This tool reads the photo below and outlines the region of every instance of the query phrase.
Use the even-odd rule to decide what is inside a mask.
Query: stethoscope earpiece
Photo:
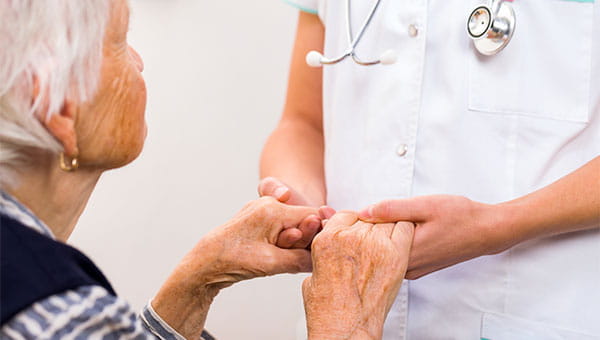
[[[323,59],[323,55],[317,51],[313,51],[315,50],[309,52],[306,56],[306,62],[309,66],[314,67],[322,67],[323,64],[322,64],[321,60]]]
[[[487,56],[494,55],[503,50],[510,41],[513,35],[516,23],[516,17],[511,3],[507,0],[491,0],[491,6],[482,5],[475,8],[471,13],[467,22],[467,30],[468,34],[473,41],[475,48],[480,53]]]
[[[316,51],[310,51],[306,56],[306,63],[312,67],[320,67],[323,65],[330,65],[338,63],[349,57],[356,63],[363,66],[378,65],[376,64],[389,65],[395,63],[398,57],[394,51],[390,50],[384,52],[378,60],[363,60],[358,57],[356,53],[356,47],[361,39],[366,29],[372,20],[375,13],[381,2],[381,0],[376,0],[373,5],[365,21],[355,36],[353,36],[352,31],[350,7],[350,0],[346,0],[346,21],[347,27],[348,49],[340,56],[333,58],[329,58],[325,57],[320,53]]]
[[[398,58],[398,54],[393,50],[387,50],[380,56],[379,60],[382,65],[390,65],[396,63],[396,62]]]

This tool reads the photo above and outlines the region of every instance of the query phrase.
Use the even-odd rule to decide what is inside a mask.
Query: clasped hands
[[[502,210],[502,206],[479,203],[461,196],[445,195],[434,195],[403,199],[382,201],[365,208],[359,212],[359,220],[371,223],[395,223],[399,221],[409,221],[414,223],[415,231],[406,274],[406,279],[415,279],[439,270],[480,256],[499,253],[524,240],[517,228],[513,227],[507,213]],[[261,196],[271,196],[284,203],[292,205],[312,205],[310,201],[288,186],[275,178],[269,177],[260,182],[258,190]],[[296,229],[284,230],[278,238],[277,245],[286,248],[297,248],[307,245],[318,231],[304,223]],[[332,208],[320,208],[321,215],[333,215]]]
[[[302,287],[307,318],[308,333],[311,340],[324,339],[381,339],[383,323],[402,282],[413,237],[413,224],[404,222],[377,224],[359,221],[357,212],[341,212],[333,214],[332,210],[284,204],[271,197],[263,197],[249,203],[229,221],[205,235],[184,258],[153,300],[152,305],[165,321],[187,338],[197,338],[212,300],[220,290],[239,281],[282,273],[313,272],[312,276],[306,279]],[[277,246],[278,241],[284,241],[281,235],[295,235],[296,240],[286,248]],[[181,317],[182,311],[191,311],[195,318]],[[320,229],[324,218],[328,220],[313,240],[314,234]],[[312,251],[303,248],[312,241]],[[304,238],[304,234],[310,234],[310,238]]]
[[[274,178],[266,178],[260,183],[259,192],[262,198],[249,203],[229,221],[209,233],[187,254],[168,279],[152,302],[155,309],[167,323],[187,337],[194,338],[201,331],[209,305],[221,289],[239,281],[282,273],[308,272],[312,270],[312,276],[306,279],[302,287],[310,339],[381,339],[384,320],[404,278],[414,279],[471,258],[503,251],[519,241],[516,230],[504,221],[498,222],[507,214],[498,212],[495,206],[475,202],[463,197],[439,195],[384,201],[365,208],[359,212],[336,212],[329,207],[313,208],[315,204]]]

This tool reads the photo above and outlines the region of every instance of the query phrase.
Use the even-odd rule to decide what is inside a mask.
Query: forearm
[[[278,178],[307,199],[309,204],[313,206],[325,205],[326,195],[323,160],[324,154],[324,143],[321,129],[299,119],[283,119],[268,140],[262,153],[260,171],[261,178],[270,176]]]
[[[494,207],[499,214],[501,222],[510,234],[517,238],[517,243],[533,238],[592,228],[600,227],[600,156],[596,158],[577,170],[550,185],[530,194],[512,201],[506,202]]]

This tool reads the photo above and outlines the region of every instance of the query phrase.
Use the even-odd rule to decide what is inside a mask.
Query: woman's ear
[[[75,128],[75,124],[77,111],[77,107],[75,103],[66,99],[59,113],[52,114],[46,119],[42,119],[42,123],[46,128],[63,146],[65,155],[72,158],[77,157],[79,153],[77,142],[77,134]]]
[[[77,145],[77,135],[75,129],[75,124],[77,113],[77,106],[75,102],[69,99],[65,99],[59,112],[54,112],[48,113],[49,103],[45,94],[48,91],[43,89],[37,76],[34,76],[32,82],[33,82],[32,97],[32,104],[36,107],[35,114],[44,127],[63,145],[65,155],[71,158],[76,158],[79,153]]]

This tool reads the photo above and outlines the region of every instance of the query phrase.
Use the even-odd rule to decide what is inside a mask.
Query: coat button
[[[417,36],[419,32],[418,27],[414,24],[410,24],[408,27],[408,33],[410,37],[415,37]]]
[[[407,154],[408,150],[408,146],[405,144],[400,144],[397,149],[396,152],[398,156],[403,157]]]

